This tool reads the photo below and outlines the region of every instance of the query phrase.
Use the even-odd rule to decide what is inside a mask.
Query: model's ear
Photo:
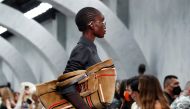
[[[90,29],[93,29],[94,25],[93,26],[93,21],[91,21],[88,25]]]

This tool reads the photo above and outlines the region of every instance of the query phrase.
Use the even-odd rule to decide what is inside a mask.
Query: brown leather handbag
[[[77,84],[76,88],[80,93],[84,100],[89,106],[89,107],[94,109],[95,108],[100,109],[107,105],[111,104],[114,96],[115,86],[116,76],[116,72],[111,59],[110,59],[94,65],[90,67],[86,70],[80,70],[72,72],[67,73],[58,77],[58,79],[45,83],[36,85],[37,93],[38,97],[39,97],[41,102],[46,109],[69,109],[74,108],[71,103],[67,102],[60,94],[56,92],[56,87],[63,87],[63,88],[73,84]]]

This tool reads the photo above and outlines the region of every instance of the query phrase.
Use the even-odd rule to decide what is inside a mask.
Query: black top
[[[77,44],[71,53],[70,57],[64,72],[65,73],[77,70],[84,70],[88,68],[88,67],[93,65],[101,61],[97,53],[97,49],[95,44],[91,41],[90,41],[84,37],[82,36]]]
[[[170,105],[172,104],[172,103],[175,99],[170,96],[167,92],[164,92],[164,94],[166,97]]]
[[[77,70],[84,70],[93,65],[101,61],[98,55],[96,45],[95,46],[94,42],[90,41],[83,36],[82,36],[79,41],[75,47],[72,51],[69,59],[64,72],[62,73],[66,73]],[[66,93],[71,91],[75,91],[75,89],[72,85],[71,87],[69,87],[63,90],[63,93]]]

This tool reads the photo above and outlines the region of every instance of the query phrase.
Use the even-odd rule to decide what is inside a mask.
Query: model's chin
[[[101,35],[100,37],[100,35],[96,37],[100,38],[104,38],[104,34],[103,36]]]
[[[101,36],[102,36],[103,39],[105,36],[106,32],[105,30]]]
[[[105,31],[100,34],[95,35],[99,38],[104,38],[106,31]]]

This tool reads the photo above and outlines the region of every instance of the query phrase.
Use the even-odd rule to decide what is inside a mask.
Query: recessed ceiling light
[[[47,3],[41,3],[40,5],[32,9],[25,13],[24,12],[24,16],[25,16],[30,19],[35,18],[33,17],[39,16],[39,15],[44,13],[45,12],[49,9],[52,8],[52,5],[51,5]],[[0,27],[0,34],[1,34],[7,31],[7,28],[5,28],[1,26]],[[4,0],[0,0],[2,1]]]
[[[5,28],[1,26],[0,27],[0,34],[5,33],[3,32],[7,31],[7,28]]]
[[[40,5],[36,7],[25,13],[24,12],[24,16],[25,16],[30,19],[31,19],[45,12],[49,9],[52,8],[52,5],[51,5],[47,3],[41,3]]]

